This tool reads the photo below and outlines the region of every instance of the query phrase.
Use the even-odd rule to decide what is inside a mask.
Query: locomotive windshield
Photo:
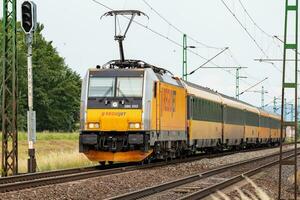
[[[141,77],[90,77],[89,88],[89,97],[142,97],[143,91],[143,78]]]
[[[90,78],[89,89],[89,97],[113,97],[115,92],[115,78],[97,77],[92,77]]]
[[[119,97],[140,97],[142,96],[143,88],[143,78],[137,77],[121,77],[117,78],[117,92],[116,96]]]

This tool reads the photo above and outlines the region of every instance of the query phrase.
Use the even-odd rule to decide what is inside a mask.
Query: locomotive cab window
[[[117,83],[116,96],[119,97],[142,97],[143,91],[143,78],[139,77],[118,77],[117,79]]]
[[[112,97],[114,96],[115,88],[115,78],[97,77],[92,77],[90,78],[89,87],[89,97]]]

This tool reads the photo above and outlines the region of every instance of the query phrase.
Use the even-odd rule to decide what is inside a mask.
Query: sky
[[[145,0],[148,5],[142,0],[99,0],[99,2],[113,9],[135,9],[143,11],[149,16],[149,20],[145,17],[137,17],[136,21],[149,27],[165,37],[162,37],[137,24],[133,23],[124,42],[125,58],[139,59],[170,70],[177,76],[181,76],[182,70],[182,32],[196,40],[188,39],[188,45],[196,46],[196,49],[191,49],[199,55],[188,52],[188,68],[189,72],[206,62],[205,58],[209,59],[218,53],[225,47],[230,48],[205,67],[221,66],[226,67],[248,67],[240,72],[242,76],[249,77],[240,81],[240,93],[268,76],[268,80],[240,96],[240,99],[257,106],[261,106],[261,96],[260,92],[262,85],[268,92],[265,96],[265,104],[272,103],[274,96],[281,95],[281,74],[282,62],[276,62],[274,66],[269,63],[261,63],[254,60],[261,58],[277,58],[282,59],[282,43],[270,36],[276,35],[283,39],[284,21],[284,1],[274,0],[217,0]],[[52,41],[59,54],[64,57],[68,66],[83,76],[89,68],[101,65],[113,59],[119,59],[119,53],[117,44],[114,40],[114,29],[113,18],[109,17],[99,18],[108,10],[93,0],[34,0],[38,7],[38,22],[44,24],[45,28],[43,34],[48,41]],[[231,96],[235,96],[235,69],[200,69],[189,77],[189,81],[218,91]],[[149,5],[169,22],[179,30],[174,29],[171,25],[158,16]],[[242,27],[225,6],[223,2],[230,8],[242,25]],[[127,21],[121,17],[120,26],[124,29]],[[239,1],[243,4],[253,21],[248,16]],[[20,10],[20,5],[23,1],[18,1],[18,10]],[[170,38],[174,43],[164,38]],[[245,28],[252,38],[246,33]]]

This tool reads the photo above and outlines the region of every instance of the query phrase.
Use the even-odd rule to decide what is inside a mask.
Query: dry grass
[[[95,163],[89,161],[84,155],[79,153],[78,146],[78,133],[38,133],[37,137],[37,141],[35,145],[38,170],[41,171],[45,171],[61,169],[81,167],[88,166],[95,164]],[[19,172],[27,172],[28,147],[27,138],[25,133],[19,133]]]

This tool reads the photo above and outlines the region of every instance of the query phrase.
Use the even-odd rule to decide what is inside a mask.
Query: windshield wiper
[[[108,95],[112,90],[112,86],[110,89],[106,91],[106,92],[103,96],[104,99],[108,98],[107,94]]]
[[[128,102],[130,102],[130,99],[127,97],[126,96],[120,89],[121,88],[117,88],[117,91],[121,94],[123,98],[126,98],[124,99]]]

